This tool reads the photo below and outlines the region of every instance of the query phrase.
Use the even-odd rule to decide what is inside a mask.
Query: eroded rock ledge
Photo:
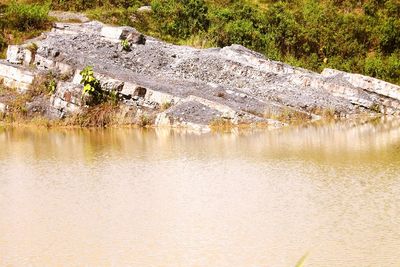
[[[208,131],[210,123],[221,120],[232,124],[267,125],[271,127],[280,127],[286,125],[287,117],[296,117],[306,120],[320,119],[326,112],[342,117],[364,113],[379,113],[387,115],[398,115],[400,111],[400,87],[374,78],[327,69],[320,74],[278,62],[272,61],[257,53],[238,45],[221,48],[203,49],[172,45],[139,33],[135,29],[128,27],[111,27],[96,21],[81,23],[56,23],[51,31],[21,46],[9,46],[6,59],[0,62],[0,76],[5,86],[16,88],[21,93],[26,92],[37,76],[47,72],[55,73],[59,79],[54,93],[49,101],[47,110],[44,115],[50,117],[63,117],[80,111],[83,107],[81,101],[82,87],[79,73],[85,66],[93,66],[96,78],[100,80],[103,90],[112,91],[118,95],[125,109],[135,109],[131,119],[133,123],[137,114],[149,113],[154,115],[154,125],[159,126],[186,127]],[[131,43],[130,52],[122,49],[121,41],[128,37]],[[0,103],[0,112],[7,112],[7,107]]]

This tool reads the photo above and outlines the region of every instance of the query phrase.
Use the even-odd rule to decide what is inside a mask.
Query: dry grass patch
[[[112,103],[106,102],[101,104],[91,107],[86,108],[86,109],[71,116],[65,119],[62,123],[66,126],[94,127],[107,127],[116,124],[116,114],[120,108]]]
[[[294,109],[288,108],[284,108],[282,111],[278,112],[272,112],[268,111],[264,112],[263,116],[264,118],[271,119],[290,124],[296,124],[303,123],[307,122],[311,120],[311,115],[304,112],[298,111]]]
[[[214,119],[210,121],[209,125],[212,130],[225,131],[229,131],[233,128],[235,127],[235,126],[230,119],[218,118],[214,118]]]

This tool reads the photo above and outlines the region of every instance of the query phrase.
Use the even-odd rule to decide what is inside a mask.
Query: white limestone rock
[[[69,82],[59,81],[57,84],[56,90],[54,93],[55,96],[69,103],[71,103],[75,105],[80,106],[81,104],[83,86],[78,84],[76,84]]]
[[[141,6],[143,7],[139,7],[137,10],[138,12],[147,13],[152,11],[152,10],[151,6]]]
[[[9,45],[7,51],[7,60],[9,63],[16,64],[22,64],[24,58],[23,55],[22,49],[17,45]]]
[[[12,64],[17,64],[21,65],[28,66],[33,62],[34,56],[33,52],[31,51],[27,48],[22,46],[16,45],[9,45],[7,51],[7,61]]]
[[[167,93],[162,92],[149,89],[148,88],[145,96],[145,100],[149,102],[153,102],[158,104],[161,105],[166,103],[170,103],[175,104],[177,103],[182,99],[180,98]]]
[[[61,98],[56,96],[52,96],[50,99],[51,106],[60,112],[60,115],[61,117],[65,115],[66,114],[72,114],[80,111],[80,107],[77,105],[66,101]]]
[[[26,92],[29,88],[30,86],[33,82],[35,77],[35,73],[22,67],[16,66],[3,61],[0,61],[0,78],[3,78],[3,84],[8,87],[12,88],[16,88],[20,93]]]
[[[125,82],[121,91],[120,92],[122,95],[127,96],[134,96],[135,92],[139,86],[135,84],[129,82]]]
[[[366,76],[359,74],[354,74],[332,69],[324,69],[321,74],[326,77],[337,77],[342,79],[348,82],[355,87],[361,88],[370,92],[396,99],[396,100],[400,100],[400,86],[383,81],[372,77]]]
[[[135,29],[131,27],[120,27],[104,26],[101,31],[101,35],[105,38],[111,40],[117,41],[125,39],[130,32],[135,31]]]

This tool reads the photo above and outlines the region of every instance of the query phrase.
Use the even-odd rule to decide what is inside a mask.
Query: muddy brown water
[[[400,121],[384,121],[371,124],[338,123],[330,125],[301,127],[265,132],[200,135],[165,130],[112,129],[100,131],[88,130],[0,129],[0,266],[15,267],[23,266],[42,267],[64,266],[100,267],[104,266],[133,267],[286,267],[293,266],[307,252],[306,266],[400,266]]]

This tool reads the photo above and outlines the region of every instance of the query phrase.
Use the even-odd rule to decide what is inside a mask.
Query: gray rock
[[[157,124],[206,125],[214,115],[224,118],[235,124],[265,122],[278,127],[285,124],[272,120],[287,112],[309,120],[317,119],[323,110],[334,110],[336,114],[355,115],[368,110],[372,113],[400,114],[400,91],[399,86],[368,77],[331,70],[326,70],[321,74],[267,59],[262,55],[239,45],[234,45],[222,48],[200,49],[169,44],[148,36],[144,36],[131,27],[111,27],[98,22],[86,23],[57,23],[52,31],[47,33],[40,42],[35,61],[37,68],[41,70],[75,73],[70,84],[61,84],[51,103],[60,111],[73,111],[81,105],[75,96],[75,101],[66,99],[65,92],[81,89],[79,71],[88,66],[94,66],[95,77],[99,79],[104,90],[118,92],[129,106],[136,105],[159,113]],[[17,80],[8,74],[9,65],[0,63],[0,78]],[[20,62],[20,51],[13,47],[10,51],[10,59]],[[130,52],[119,49],[121,40],[128,40],[131,44]],[[164,112],[160,107],[173,105]]]
[[[28,49],[27,47],[16,45],[9,45],[7,51],[7,61],[13,64],[22,64],[26,66],[29,66],[33,61],[34,56],[33,52]]]
[[[103,28],[101,30],[101,36],[110,40],[117,41],[126,39],[128,35],[132,32],[136,31],[134,28],[126,26],[121,27],[103,26]]]
[[[131,45],[135,44],[139,44],[144,45],[146,43],[146,39],[144,35],[140,33],[135,30],[135,31],[130,32],[127,36],[126,39]]]
[[[56,90],[53,95],[64,101],[68,103],[71,103],[79,107],[82,103],[82,94],[83,86],[79,84],[75,84],[70,82],[59,81],[56,86]]]
[[[139,12],[148,13],[146,12],[151,12],[152,10],[151,6],[143,6],[141,7],[140,7],[136,10]]]
[[[2,80],[4,85],[8,87],[17,89],[20,93],[26,92],[33,83],[36,75],[34,71],[28,69],[22,66],[14,65],[0,59],[0,77]]]
[[[22,64],[24,57],[23,52],[20,46],[16,45],[9,45],[7,51],[7,61],[13,64]]]

